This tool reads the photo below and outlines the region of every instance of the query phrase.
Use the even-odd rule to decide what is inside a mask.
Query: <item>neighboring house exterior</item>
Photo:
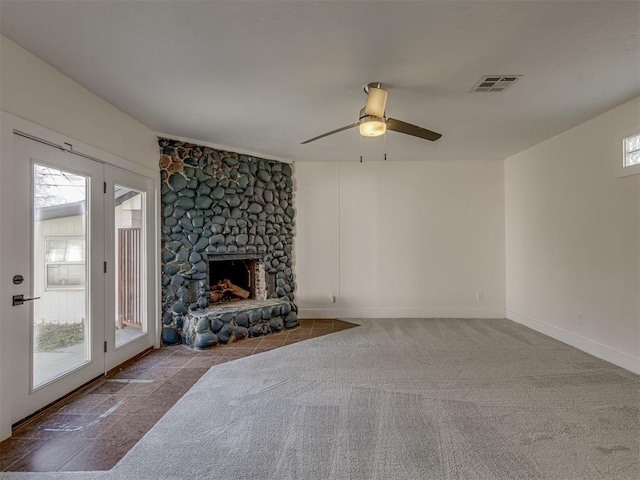
[[[62,324],[81,323],[84,319],[86,297],[85,293],[86,275],[85,259],[90,252],[85,251],[84,201],[60,205],[38,208],[35,214],[40,221],[35,222],[35,251],[34,262],[35,294],[42,297],[40,301],[33,304],[36,322],[44,323],[58,323]],[[124,190],[119,197],[117,191],[115,218],[117,232],[126,229],[140,229],[142,220],[141,195],[130,197],[130,190]],[[115,236],[118,243],[119,235]]]

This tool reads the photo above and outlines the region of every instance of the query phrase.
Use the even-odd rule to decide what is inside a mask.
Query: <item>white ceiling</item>
[[[0,32],[157,132],[194,139],[261,153],[265,156],[296,160],[357,160],[363,152],[366,160],[381,159],[386,149],[390,160],[502,159],[640,95],[640,2],[529,1],[330,2],[322,1],[273,2],[117,1],[0,1]],[[303,140],[356,121],[366,98],[361,85],[381,81],[389,88],[387,115],[443,133],[443,138],[433,143],[390,131],[385,138],[361,140],[356,128],[303,146]],[[517,74],[525,76],[505,93],[468,93],[482,75]]]

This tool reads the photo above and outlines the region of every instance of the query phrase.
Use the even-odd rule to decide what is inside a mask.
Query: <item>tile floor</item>
[[[246,339],[207,350],[195,350],[184,346],[168,347],[149,351],[112,371],[15,428],[12,437],[0,443],[0,471],[80,471],[107,470],[113,467],[160,418],[181,398],[202,375],[215,365],[357,326],[344,321],[328,319],[303,319],[299,328],[252,339]]]

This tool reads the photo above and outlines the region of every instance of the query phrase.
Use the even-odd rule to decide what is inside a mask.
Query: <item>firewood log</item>
[[[250,292],[234,284],[228,280],[227,279],[226,284],[227,290],[234,295],[241,298],[245,299],[249,298],[250,294]]]
[[[227,295],[232,295],[244,299],[250,298],[250,292],[234,284],[228,279],[224,279],[210,287],[211,291],[211,301],[216,302],[224,300]]]

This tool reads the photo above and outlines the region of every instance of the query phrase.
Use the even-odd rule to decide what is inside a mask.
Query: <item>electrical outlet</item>
[[[330,297],[331,304],[332,303],[336,303],[336,297],[335,293],[332,293]]]
[[[577,323],[580,325],[584,324],[583,323],[583,314],[582,312],[578,312],[577,315]]]
[[[476,295],[476,301],[483,301],[484,297],[484,296],[483,292],[477,292]]]

